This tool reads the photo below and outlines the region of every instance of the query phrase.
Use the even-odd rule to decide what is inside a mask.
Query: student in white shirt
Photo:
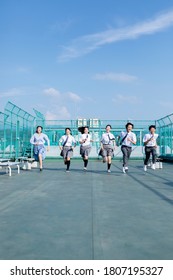
[[[104,133],[102,134],[101,143],[101,149],[99,155],[101,155],[103,158],[103,162],[107,162],[107,170],[109,174],[111,172],[110,167],[111,169],[112,156],[113,158],[114,150],[116,145],[115,144],[115,139],[114,135],[110,132],[112,128],[111,125],[108,124],[106,127],[106,133]]]
[[[70,165],[70,161],[73,155],[73,151],[76,146],[76,141],[72,135],[71,134],[71,130],[70,128],[66,128],[65,131],[65,135],[63,135],[59,141],[59,147],[61,151],[60,155],[64,158],[64,164],[67,165],[66,172],[69,172]]]
[[[85,172],[87,170],[88,160],[89,155],[91,150],[91,142],[93,142],[89,133],[89,127],[87,126],[83,127],[82,127],[78,129],[82,134],[80,138],[79,143],[81,144],[80,149],[80,155],[82,156],[84,163],[84,168]]]
[[[147,171],[147,167],[150,156],[151,154],[152,156],[152,164],[151,168],[154,170],[155,170],[155,166],[157,154],[157,142],[158,134],[155,133],[156,129],[156,127],[155,125],[151,125],[149,128],[149,133],[144,135],[143,142],[145,146],[145,153],[146,157],[144,161],[144,171]]]
[[[123,173],[126,173],[128,170],[128,161],[129,161],[132,150],[132,146],[136,144],[136,137],[135,133],[132,132],[132,130],[134,127],[134,125],[132,123],[128,122],[125,127],[126,129],[126,131],[125,132],[121,132],[120,139],[121,139],[120,144],[121,142],[121,150],[123,154]]]
[[[37,126],[36,131],[32,137],[31,136],[30,143],[35,146],[34,147],[33,151],[35,160],[38,161],[39,161],[40,169],[41,172],[43,169],[43,165],[42,163],[46,156],[46,149],[44,145],[46,141],[48,146],[47,149],[47,151],[49,151],[50,145],[50,141],[47,135],[43,133],[42,134],[43,127],[41,126]]]

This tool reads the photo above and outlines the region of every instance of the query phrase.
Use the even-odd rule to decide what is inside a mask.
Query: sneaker
[[[66,170],[67,173],[71,172],[69,171],[71,170]]]
[[[124,166],[123,169],[123,173],[126,174],[126,170]]]
[[[106,171],[109,173],[111,173],[111,170],[109,169]]]
[[[144,170],[146,173],[147,169],[147,165],[144,165]]]
[[[40,168],[40,171],[44,170],[42,169],[44,168]]]
[[[155,164],[152,164],[151,169],[155,170],[156,169]]]
[[[84,167],[84,171],[87,171],[87,169],[88,168]]]
[[[125,167],[125,171],[128,172],[128,167]]]

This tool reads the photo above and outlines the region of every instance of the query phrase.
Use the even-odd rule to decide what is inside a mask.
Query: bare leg
[[[111,163],[111,156],[108,156],[108,160],[107,160],[110,165]]]
[[[42,155],[40,153],[38,157],[39,159],[40,170],[41,168],[42,170]]]

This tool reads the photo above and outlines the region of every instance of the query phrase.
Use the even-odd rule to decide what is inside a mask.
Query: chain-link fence
[[[152,124],[156,124],[159,137],[158,143],[159,145],[158,151],[159,155],[167,157],[173,157],[173,114],[167,116],[158,120],[109,120],[89,119],[67,120],[46,120],[43,114],[33,108],[34,116],[9,101],[4,108],[4,112],[0,112],[0,157],[16,158],[20,156],[32,156],[32,148],[29,141],[31,136],[35,131],[36,126],[39,125],[43,126],[44,132],[49,136],[51,147],[51,151],[47,156],[54,157],[60,156],[57,148],[59,140],[64,133],[66,127],[70,127],[77,142],[77,147],[75,154],[77,158],[79,155],[79,142],[80,134],[78,131],[78,127],[88,125],[90,129],[90,133],[94,142],[92,143],[93,149],[91,156],[96,157],[99,149],[101,136],[104,131],[107,124],[112,125],[112,132],[117,140],[121,131],[125,130],[125,126],[128,121],[131,121],[134,125],[134,131],[137,137],[137,144],[135,147],[135,157],[141,157],[143,153],[143,135],[148,132],[148,127]],[[118,148],[114,155],[120,155]]]

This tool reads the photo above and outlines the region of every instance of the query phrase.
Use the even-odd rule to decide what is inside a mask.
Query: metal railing
[[[66,127],[70,127],[73,135],[77,141],[77,145],[79,145],[80,134],[78,131],[78,127],[88,125],[90,129],[90,133],[94,141],[93,146],[97,151],[99,148],[101,136],[104,131],[107,124],[112,125],[112,132],[117,139],[121,131],[125,129],[125,124],[129,121],[133,122],[134,126],[134,131],[137,136],[137,147],[143,146],[143,135],[148,132],[149,125],[156,124],[159,137],[158,143],[160,147],[160,155],[162,156],[173,157],[173,114],[168,115],[158,120],[109,120],[89,119],[67,120],[46,120],[43,114],[37,110],[33,108],[35,116],[27,112],[9,101],[5,107],[4,112],[0,112],[0,157],[17,157],[23,155],[32,155],[32,149],[29,141],[31,136],[34,132],[37,125],[42,125],[46,134],[47,134],[50,140],[51,146],[57,146],[60,138],[64,133]]]
[[[159,135],[160,143],[160,150],[161,156],[166,157],[164,158],[169,158],[173,157],[173,114],[170,114],[156,121],[156,123]]]

